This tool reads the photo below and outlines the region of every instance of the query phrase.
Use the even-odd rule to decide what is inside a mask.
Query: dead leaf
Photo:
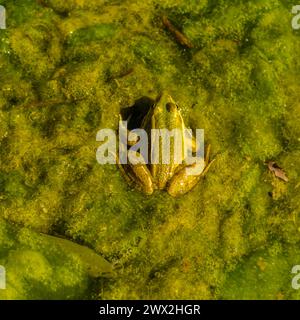
[[[267,163],[270,171],[274,173],[276,177],[286,182],[290,181],[289,180],[282,168],[280,168],[274,161],[270,161]]]

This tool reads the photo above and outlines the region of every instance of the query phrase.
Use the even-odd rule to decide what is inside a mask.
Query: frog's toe
[[[144,194],[149,195],[151,195],[152,194],[154,190],[152,186],[148,186],[144,185],[140,188],[143,190],[141,190]]]
[[[167,191],[172,197],[178,197],[188,192],[192,187],[191,188],[187,187],[185,177],[180,177],[178,180],[178,175],[176,179],[172,179],[168,186]]]

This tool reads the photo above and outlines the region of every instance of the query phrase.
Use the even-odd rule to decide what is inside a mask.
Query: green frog
[[[181,140],[182,145],[179,151],[175,144],[175,140],[170,139],[170,159],[169,163],[163,162],[161,153],[153,164],[150,160],[148,164],[144,163],[123,165],[119,163],[118,164],[124,176],[128,182],[136,187],[145,194],[150,195],[156,190],[166,190],[172,197],[177,197],[190,191],[200,180],[207,172],[213,161],[209,161],[210,147],[209,145],[206,151],[206,155],[204,161],[197,162],[191,165],[184,162],[184,146],[189,138],[194,152],[196,152],[196,144],[194,136],[187,137],[184,133],[185,125],[182,116],[178,107],[172,98],[168,93],[163,92],[156,101],[152,108],[148,112],[142,121],[141,128],[145,130],[150,138],[149,149],[150,156],[154,151],[153,146],[156,142],[159,147],[162,147],[162,140],[158,137],[151,135],[151,129],[167,129],[170,131],[174,129],[182,133]],[[187,174],[187,168],[196,169],[197,173],[193,175]],[[132,139],[127,142],[129,147],[137,143],[137,139]],[[197,166],[200,166],[198,171]]]

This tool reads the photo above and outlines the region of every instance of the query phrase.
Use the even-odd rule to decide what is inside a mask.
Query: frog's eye
[[[169,112],[174,112],[178,108],[176,104],[172,103],[167,103],[166,106],[166,110]]]

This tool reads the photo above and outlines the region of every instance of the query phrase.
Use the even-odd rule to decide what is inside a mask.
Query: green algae
[[[43,234],[39,234],[26,228],[18,228],[1,219],[1,227],[0,232],[1,236],[0,263],[5,266],[7,274],[7,290],[0,291],[0,299],[74,299],[82,297],[88,298],[90,295],[88,291],[89,277],[94,278],[106,277],[108,274],[112,274],[112,269],[110,264],[90,249],[72,242],[68,240]]]
[[[299,210],[300,127],[299,32],[291,29],[291,3],[277,0],[233,1],[187,1],[183,0],[109,1],[61,0],[21,1],[6,0],[1,2],[8,10],[7,30],[0,30],[0,218],[0,264],[7,268],[9,290],[1,292],[1,299],[59,298],[168,299],[299,299],[299,292],[291,288],[291,268],[300,263],[299,246],[300,235]],[[156,98],[162,89],[167,89],[180,107],[186,122],[193,128],[205,128],[205,140],[212,145],[212,156],[217,161],[196,188],[181,198],[173,199],[160,191],[149,197],[129,188],[115,166],[97,164],[95,156],[97,131],[102,128],[117,128],[120,109],[133,105],[142,97]],[[77,256],[38,237],[39,232],[61,235],[92,249],[114,266],[115,274],[110,278],[94,279]],[[183,49],[163,27],[161,19],[163,13],[195,44],[192,50]],[[278,181],[268,170],[265,161],[274,160],[287,172],[289,182]]]
[[[248,257],[246,261],[241,263],[237,266],[236,270],[230,273],[224,285],[222,296],[223,299],[270,299],[274,300],[291,299],[299,300],[299,291],[293,289],[290,282],[290,279],[285,276],[291,272],[293,266],[298,264],[299,258],[299,247],[283,246],[279,243],[274,242],[268,249],[261,250]]]

